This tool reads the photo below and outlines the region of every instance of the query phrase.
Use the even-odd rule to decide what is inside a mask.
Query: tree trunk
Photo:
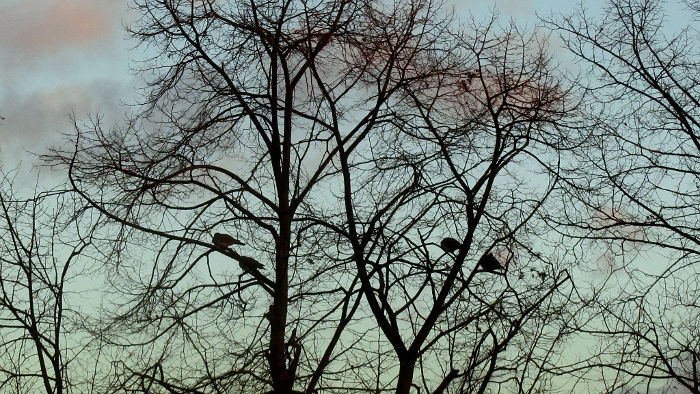
[[[289,371],[287,370],[285,354],[285,334],[288,296],[288,279],[287,275],[288,257],[288,248],[290,236],[290,230],[289,221],[284,221],[277,250],[276,273],[276,285],[271,317],[270,318],[270,350],[269,359],[272,383],[276,393],[291,393],[293,382],[293,377],[289,376]]]
[[[415,365],[416,359],[412,358],[408,360],[401,360],[400,366],[397,385],[396,390],[396,394],[406,394],[410,393]]]

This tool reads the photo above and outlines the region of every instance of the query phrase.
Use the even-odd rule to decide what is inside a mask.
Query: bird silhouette
[[[462,245],[462,243],[456,239],[450,237],[446,237],[441,241],[440,246],[442,250],[448,253],[454,252],[459,249]]]
[[[215,233],[213,237],[212,242],[214,246],[221,249],[225,249],[235,244],[243,245],[244,243],[228,234]]]
[[[492,253],[488,253],[481,257],[478,264],[485,272],[494,272],[498,270],[503,270],[505,269],[499,262]]]
[[[238,257],[239,265],[243,271],[249,273],[253,271],[257,271],[264,268],[264,265],[255,259],[251,257],[245,256]]]

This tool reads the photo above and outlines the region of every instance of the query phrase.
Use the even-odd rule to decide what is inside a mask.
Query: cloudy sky
[[[130,58],[129,45],[122,30],[122,22],[128,16],[124,2],[116,0],[0,0],[0,113],[5,119],[0,121],[2,140],[0,147],[0,160],[4,168],[13,167],[21,160],[28,160],[24,150],[37,151],[56,141],[61,132],[70,131],[70,126],[66,114],[74,112],[78,115],[99,112],[111,117],[121,113],[120,100],[127,98],[133,84],[129,68]]]
[[[138,83],[129,68],[139,56],[123,30],[123,25],[132,19],[125,0],[0,0],[0,113],[5,119],[0,121],[0,162],[5,169],[16,167],[21,160],[25,166],[32,161],[26,151],[39,152],[58,141],[62,132],[69,132],[72,128],[66,114],[75,113],[79,118],[98,113],[104,116],[107,123],[117,120],[127,111],[122,103],[129,102]],[[542,0],[496,0],[492,3],[469,0],[455,0],[455,7],[458,14],[474,13],[478,16],[488,13],[489,8],[497,8],[504,17],[514,17],[534,25],[535,12],[550,13],[552,5]]]

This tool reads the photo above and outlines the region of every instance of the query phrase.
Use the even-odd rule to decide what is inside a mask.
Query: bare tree
[[[98,123],[79,129],[74,150],[55,156],[68,167],[75,190],[116,225],[112,256],[113,277],[131,297],[120,305],[111,327],[116,333],[112,346],[133,349],[135,356],[119,364],[125,378],[111,386],[121,388],[144,384],[175,390],[263,391],[290,392],[293,387],[312,393],[323,379],[337,390],[360,387],[363,377],[353,377],[360,342],[340,338],[361,302],[356,274],[339,256],[346,222],[334,199],[339,152],[354,152],[372,130],[393,124],[392,98],[404,85],[436,72],[429,66],[416,71],[414,59],[428,59],[444,27],[434,4],[427,2],[404,2],[389,6],[367,1],[288,2],[187,2],[147,0],[134,5],[144,18],[131,29],[135,37],[155,49],[155,56],[142,67],[148,81],[144,109],[127,128],[107,133]],[[211,241],[214,232],[230,234],[246,245],[223,249]],[[350,335],[362,337],[362,325]]]
[[[68,170],[73,190],[107,219],[103,252],[106,271],[118,295],[110,309],[113,314],[95,329],[102,346],[112,352],[114,370],[105,371],[103,391],[246,392],[386,391],[484,392],[493,384],[516,392],[548,388],[543,366],[551,357],[562,335],[563,306],[573,288],[565,267],[536,249],[542,229],[536,215],[557,182],[558,151],[567,144],[565,118],[576,108],[546,55],[544,42],[511,26],[497,32],[492,23],[472,27],[475,36],[456,34],[439,4],[423,1],[321,1],[246,2],[143,0],[134,5],[143,17],[130,31],[155,54],[141,68],[147,84],[142,109],[126,126],[106,131],[99,120],[77,125],[72,149],[55,150],[49,159]],[[438,245],[447,236],[457,237],[460,246],[447,254]],[[479,265],[485,255],[490,263]]]
[[[0,352],[3,356],[0,365],[0,391],[22,393],[30,392],[63,393],[80,386],[82,377],[71,373],[72,360],[80,351],[82,344],[76,333],[69,334],[79,307],[81,287],[78,279],[86,273],[85,264],[78,261],[90,245],[95,222],[75,215],[80,213],[78,202],[65,190],[36,191],[31,198],[21,198],[12,187],[13,180],[3,173],[0,195],[0,207],[2,211],[0,272]]]
[[[573,325],[602,341],[599,352],[592,358],[568,365],[561,373],[575,372],[585,378],[603,372],[608,391],[636,387],[652,391],[669,382],[671,391],[684,390],[699,393],[700,319],[698,304],[698,255],[700,251],[699,215],[700,93],[699,32],[694,25],[682,26],[665,18],[665,2],[653,0],[610,0],[602,19],[583,9],[573,16],[546,22],[560,33],[568,49],[580,61],[589,77],[581,80],[587,91],[592,134],[589,143],[578,148],[574,166],[566,172],[567,186],[560,195],[567,203],[561,215],[551,218],[555,228],[574,240],[576,248],[606,251],[593,256],[592,280],[598,294],[594,311],[573,321]],[[686,15],[698,16],[696,3],[687,2]]]
[[[398,393],[408,393],[412,387],[428,391],[483,392],[495,384],[514,391],[548,387],[537,373],[556,345],[572,283],[564,267],[547,260],[533,243],[542,235],[535,220],[538,210],[557,183],[556,171],[558,150],[566,147],[565,120],[577,107],[551,68],[544,44],[536,35],[523,34],[513,24],[499,31],[493,19],[487,25],[471,25],[472,35],[458,36],[451,49],[453,67],[404,90],[407,98],[399,129],[378,131],[363,164],[368,168],[364,177],[341,151],[344,181],[344,195],[355,261],[365,297],[378,325],[393,350],[398,365],[385,371]],[[491,251],[508,272],[499,276],[490,274],[476,263]],[[448,254],[437,247],[446,236],[457,236]],[[536,347],[549,349],[540,354]]]

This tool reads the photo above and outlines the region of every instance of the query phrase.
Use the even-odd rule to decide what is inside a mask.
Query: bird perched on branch
[[[255,259],[251,257],[245,256],[238,257],[239,265],[243,271],[249,273],[253,271],[257,271],[264,268],[264,265]]]
[[[486,272],[494,272],[498,270],[503,270],[505,269],[499,262],[492,253],[488,253],[481,257],[478,263],[482,268]]]
[[[462,245],[462,243],[456,239],[450,237],[446,237],[441,241],[440,246],[442,250],[448,253],[451,253],[457,251]]]
[[[243,245],[244,243],[228,234],[215,233],[213,237],[212,242],[214,246],[220,249],[225,249],[235,244]]]

